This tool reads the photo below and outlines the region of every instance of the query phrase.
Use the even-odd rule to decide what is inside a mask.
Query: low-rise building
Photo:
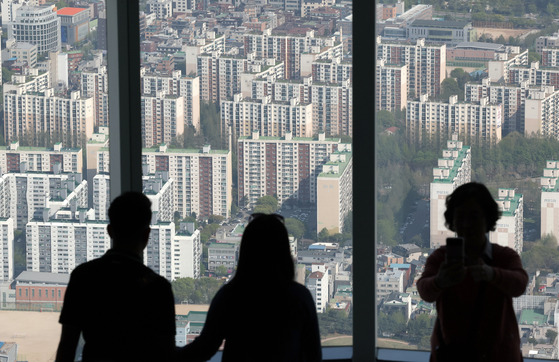
[[[238,256],[238,245],[231,243],[211,243],[208,247],[208,271],[217,271],[221,267],[225,267],[228,273],[232,273],[236,267]]]

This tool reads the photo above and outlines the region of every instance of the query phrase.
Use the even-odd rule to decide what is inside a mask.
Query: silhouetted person
[[[73,361],[79,337],[81,332],[85,341],[83,353],[83,361],[169,361],[175,345],[175,319],[174,300],[170,283],[143,264],[142,255],[149,238],[151,214],[151,202],[145,195],[135,192],[127,192],[116,198],[111,204],[108,212],[110,223],[106,229],[113,240],[113,247],[100,258],[80,265],[72,272],[59,321],[62,325],[62,334],[57,353],[56,361]]]
[[[201,335],[179,352],[179,359],[186,361],[203,361],[212,357],[225,339],[222,361],[284,361],[288,362],[321,360],[321,346],[315,305],[309,290],[294,281],[294,265],[290,250],[288,234],[280,215],[253,214],[242,236],[237,270],[232,280],[221,288],[212,300]]]
[[[458,187],[446,200],[445,222],[448,228],[464,239],[465,261],[445,262],[447,248],[443,246],[436,250],[427,260],[423,274],[417,283],[419,294],[426,302],[436,302],[438,318],[431,339],[431,361],[499,361],[514,362],[522,360],[518,327],[511,299],[524,293],[528,280],[528,276],[522,265],[520,257],[513,249],[490,243],[488,239],[488,232],[495,229],[500,213],[498,206],[487,189],[483,184],[471,182]],[[443,360],[444,355],[450,356]]]

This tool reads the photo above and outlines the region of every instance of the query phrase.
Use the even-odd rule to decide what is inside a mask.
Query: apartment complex
[[[322,171],[318,176],[316,181],[317,185],[316,189],[317,193],[316,201],[317,207],[317,234],[325,228],[330,234],[341,233],[344,229],[346,217],[352,209],[353,191],[352,186],[353,164],[351,149],[351,145],[347,144],[340,144],[336,152],[332,153],[328,162],[322,166]]]
[[[392,112],[397,110],[400,111],[407,105],[408,83],[408,69],[407,65],[399,65],[385,64],[385,60],[381,60],[377,61],[376,70],[376,77],[375,106],[376,110],[386,110]]]
[[[538,90],[534,90],[530,92],[530,97],[525,102],[525,134],[529,136],[536,135],[547,137],[552,137],[559,140],[559,112],[556,111],[559,106],[559,90],[552,86],[543,86]]]
[[[164,143],[170,143],[184,133],[185,125],[185,116],[184,97],[168,95],[162,92],[156,92],[155,96],[147,95],[141,95],[141,102],[142,128],[142,147],[152,147]]]
[[[51,5],[33,6],[24,5],[17,9],[15,19],[9,24],[9,38],[13,38],[18,42],[26,42],[37,45],[39,54],[43,54],[50,51],[61,51],[61,20],[57,15],[55,5]]]
[[[321,166],[328,162],[330,155],[339,149],[343,149],[340,139],[326,138],[324,134],[319,134],[317,138],[303,138],[293,137],[291,133],[287,133],[284,137],[261,137],[257,132],[253,132],[251,137],[239,137],[238,142],[238,184],[239,200],[242,205],[253,205],[261,197],[267,195],[276,195],[279,205],[291,198],[303,203],[316,203],[317,177],[323,171]]]
[[[158,94],[175,97],[182,98],[184,111],[183,112],[184,122],[185,126],[193,126],[198,133],[200,129],[200,77],[194,77],[182,76],[180,71],[174,71],[170,73],[152,72],[148,72],[144,66],[141,70],[141,91],[143,95],[154,97]]]
[[[464,146],[462,141],[459,141],[457,135],[453,135],[451,140],[447,140],[447,146],[442,152],[442,158],[438,159],[437,167],[433,169],[433,180],[430,185],[430,248],[435,249],[444,244],[447,237],[453,237],[455,233],[448,230],[445,225],[444,212],[446,209],[445,201],[447,196],[451,194],[458,186],[470,182],[471,178],[471,152],[469,146]]]
[[[442,139],[448,138],[455,133],[467,140],[477,141],[481,143],[494,144],[498,143],[501,139],[503,113],[501,104],[490,104],[487,97],[481,98],[478,103],[458,102],[457,96],[450,96],[448,103],[436,102],[430,102],[426,93],[417,101],[408,101],[406,119],[406,126],[410,139],[420,143],[424,137],[430,138],[438,136]]]
[[[17,141],[0,150],[0,175],[7,173],[18,173],[24,170],[31,172],[45,172],[50,173],[55,171],[55,165],[58,164],[62,173],[81,173],[83,170],[82,149],[78,148],[64,148],[62,143],[56,143],[53,148],[37,147],[21,147],[18,141]]]
[[[514,189],[510,189],[498,188],[498,196],[496,200],[502,213],[501,218],[497,221],[496,230],[489,233],[489,241],[500,245],[512,248],[520,254],[523,250],[523,225],[524,221],[523,212],[523,204],[524,202],[523,195],[516,193]]]
[[[405,41],[388,41],[378,36],[376,41],[377,49],[377,57],[384,61],[384,64],[402,65],[407,65],[408,75],[407,83],[409,88],[406,94],[411,94],[417,97],[422,94],[427,94],[433,97],[438,95],[441,90],[441,83],[446,77],[446,45],[442,44],[429,44],[423,38],[419,39],[415,42]]]
[[[488,70],[489,78],[494,82],[516,83],[520,82],[514,75],[513,69],[526,67],[529,63],[528,50],[521,52],[519,46],[515,51],[516,55],[508,57],[505,59],[498,59],[488,62]]]
[[[69,96],[55,94],[54,89],[50,88],[40,92],[27,91],[23,86],[17,89],[4,92],[4,130],[6,141],[11,142],[24,137],[32,146],[38,144],[41,138],[48,137],[55,140],[62,140],[67,146],[76,147],[84,145],[86,140],[93,134],[94,122],[94,109],[93,98],[82,97],[79,91],[70,92]]]
[[[311,137],[313,132],[312,125],[312,104],[308,103],[303,103],[294,98],[286,102],[274,101],[268,96],[259,99],[243,98],[241,94],[236,94],[232,101],[222,101],[221,106],[222,134],[230,134],[234,139],[251,135],[253,131],[258,131],[262,136],[269,137],[281,137],[290,132],[296,137]]]
[[[231,152],[223,150],[212,150],[210,146],[204,146],[201,150],[189,149],[190,150],[169,148],[165,143],[157,147],[143,149],[142,156],[142,162],[145,168],[145,175],[154,174],[158,172],[167,172],[169,177],[173,182],[174,211],[180,212],[181,218],[195,214],[198,218],[205,218],[211,215],[219,215],[229,218],[232,199],[232,175]],[[98,152],[97,173],[109,173],[109,150],[104,148]]]

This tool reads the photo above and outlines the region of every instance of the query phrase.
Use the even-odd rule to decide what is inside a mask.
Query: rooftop
[[[41,272],[27,271],[23,271],[19,276],[15,278],[18,283],[32,282],[33,283],[58,284],[68,284],[70,276],[69,274],[62,274]]]
[[[445,178],[438,178],[433,180],[433,183],[452,183],[455,178],[457,175],[459,170],[462,166],[462,163],[464,159],[467,155],[469,150],[470,150],[470,146],[464,146],[459,150],[458,151],[458,155],[449,171],[449,176]]]
[[[466,21],[449,21],[429,20],[417,19],[410,24],[410,26],[415,27],[420,27],[441,28],[445,28],[462,29],[471,24],[470,22]]]

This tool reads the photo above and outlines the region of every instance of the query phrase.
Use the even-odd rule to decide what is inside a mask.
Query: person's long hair
[[[254,284],[262,281],[266,281],[265,285],[271,284],[277,286],[294,280],[294,263],[290,250],[288,233],[281,216],[273,214],[263,214],[255,217],[249,223],[245,229],[241,240],[238,263],[236,272],[230,283],[234,285],[248,285],[259,288],[263,287],[263,284]]]

